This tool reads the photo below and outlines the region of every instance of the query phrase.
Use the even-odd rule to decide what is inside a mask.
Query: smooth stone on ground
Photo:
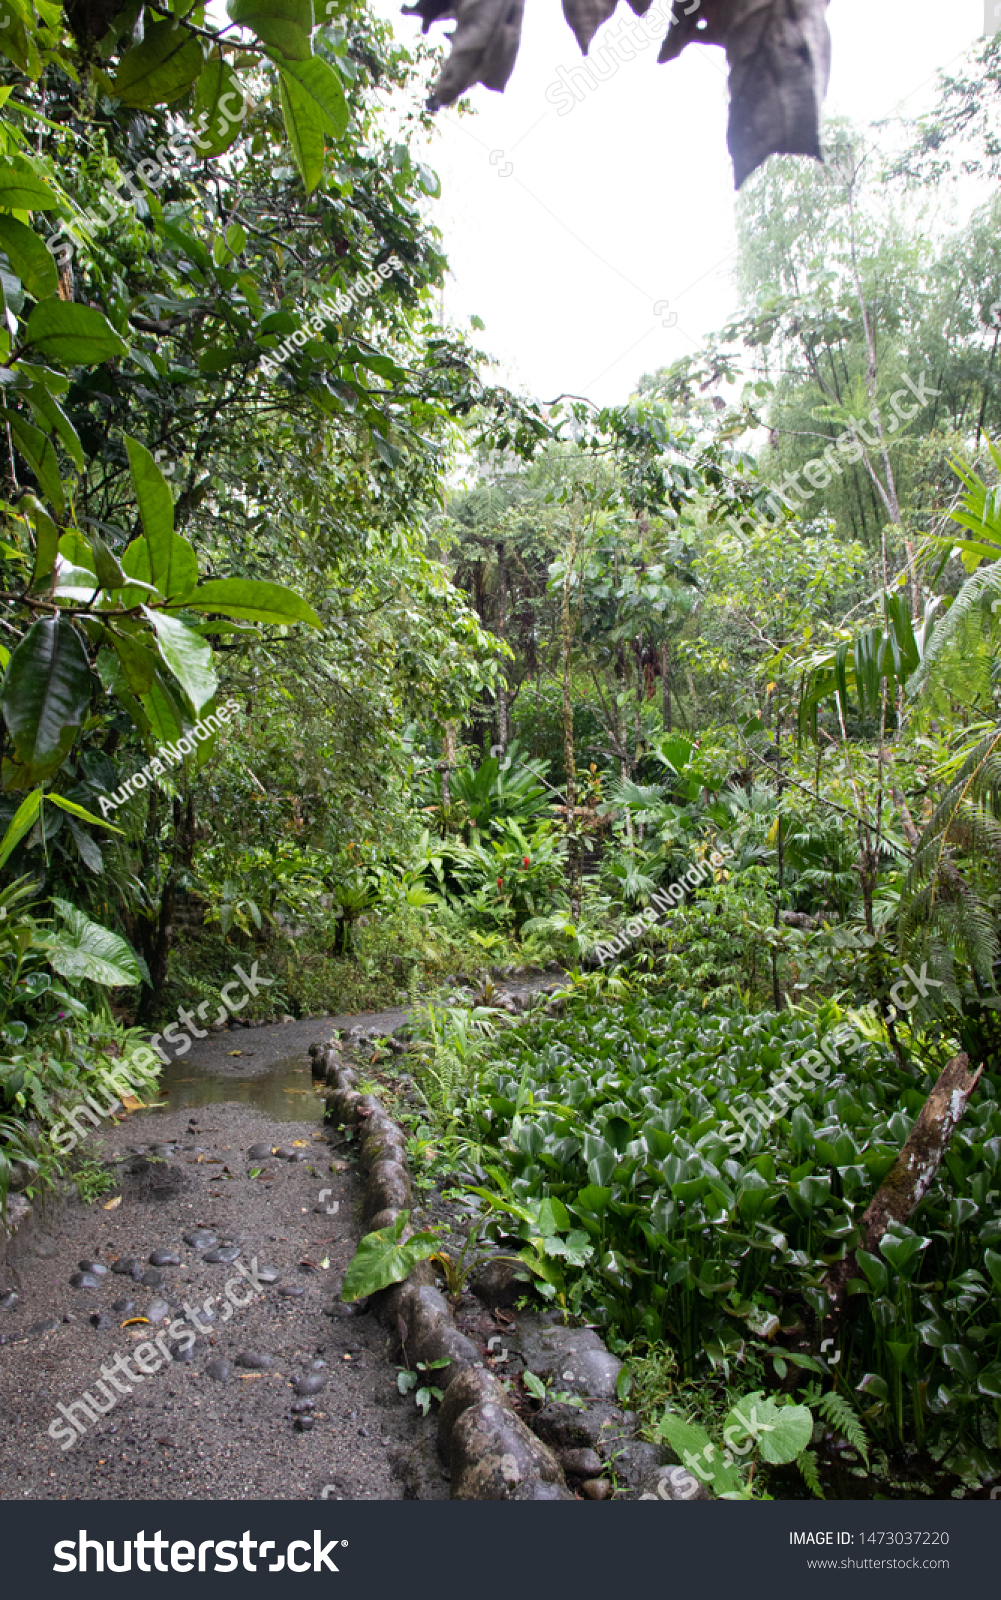
[[[572,1498],[562,1484],[562,1474],[555,1458],[514,1413],[488,1400],[463,1410],[452,1429],[450,1455],[452,1500],[527,1500]]]
[[[174,1250],[162,1248],[157,1248],[150,1253],[149,1260],[151,1266],[159,1268],[180,1266],[180,1257]]]
[[[207,1375],[220,1382],[224,1381],[231,1375],[232,1369],[230,1362],[224,1358],[218,1357],[209,1362],[205,1370]]]
[[[80,1271],[101,1277],[107,1274],[109,1269],[106,1265],[92,1260],[79,1260],[78,1265]]]
[[[162,1271],[157,1268],[151,1268],[144,1273],[140,1280],[143,1286],[150,1288],[161,1288],[164,1282],[164,1275]]]
[[[250,1370],[268,1370],[274,1366],[274,1359],[271,1355],[254,1350],[247,1350],[239,1353],[235,1358],[235,1365]]]
[[[151,1323],[153,1323],[161,1321],[170,1314],[170,1308],[167,1302],[161,1298],[157,1298],[151,1302],[147,1308],[146,1315]]]
[[[282,1275],[279,1269],[269,1266],[264,1266],[256,1268],[255,1276],[258,1281],[267,1284],[273,1284],[278,1282]]]
[[[100,1279],[92,1273],[84,1271],[78,1271],[71,1275],[69,1281],[70,1285],[76,1289],[96,1289],[100,1287]]]
[[[559,1451],[558,1458],[565,1472],[581,1478],[595,1478],[601,1473],[602,1463],[596,1452],[589,1448],[571,1448]]]
[[[217,1236],[208,1230],[202,1229],[192,1229],[184,1232],[183,1237],[186,1243],[193,1248],[201,1250],[216,1246],[219,1242]]]
[[[302,1396],[313,1395],[320,1392],[325,1386],[326,1380],[324,1375],[319,1372],[309,1372],[294,1380],[293,1385],[297,1395]]]
[[[113,1320],[107,1313],[101,1312],[95,1312],[90,1317],[90,1322],[94,1329],[101,1332],[114,1326]]]
[[[34,1335],[40,1335],[54,1330],[60,1326],[59,1318],[46,1318],[30,1326],[28,1333]]]
[[[301,1298],[305,1293],[305,1288],[301,1285],[283,1285],[278,1288],[278,1294],[283,1297],[288,1298]]]
[[[122,1317],[129,1316],[134,1312],[136,1304],[135,1300],[130,1298],[120,1298],[112,1302],[112,1310]]]
[[[233,1245],[227,1245],[208,1250],[203,1257],[204,1261],[213,1264],[228,1264],[234,1262],[241,1254],[240,1246]]]
[[[314,1418],[310,1415],[298,1415],[294,1420],[293,1425],[295,1430],[301,1433],[307,1432],[312,1430],[314,1426]]]
[[[13,1290],[9,1290],[0,1297],[0,1309],[11,1310],[16,1309],[20,1297],[17,1291]]]
[[[252,1145],[247,1152],[247,1156],[254,1160],[265,1160],[271,1157],[273,1150],[273,1146],[269,1143],[267,1144],[259,1142]]]
[[[532,1276],[522,1262],[495,1258],[486,1262],[472,1277],[470,1286],[475,1294],[488,1306],[504,1308],[512,1306],[518,1298],[526,1293],[526,1284]]]
[[[581,1491],[585,1498],[592,1500],[604,1500],[610,1498],[612,1491],[611,1483],[606,1479],[594,1478],[582,1482]]]
[[[197,1345],[197,1341],[185,1346],[180,1340],[167,1345],[174,1362],[189,1363],[193,1361]]]
[[[120,1258],[112,1264],[111,1270],[113,1274],[132,1277],[135,1282],[141,1280],[143,1272],[142,1263],[136,1258]]]

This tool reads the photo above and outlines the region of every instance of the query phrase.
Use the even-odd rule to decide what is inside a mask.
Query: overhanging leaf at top
[[[251,29],[264,43],[275,47],[289,60],[307,60],[311,54],[310,40],[313,24],[312,6],[309,0],[228,0],[227,12],[233,22]]]
[[[674,10],[658,59],[661,63],[676,58],[690,42],[719,45],[726,50],[730,72],[730,110],[728,140],[737,188],[771,154],[801,154],[820,158],[820,115],[830,70],[830,38],[826,21],[827,0],[703,0],[680,14]],[[518,51],[524,0],[421,0],[404,11],[423,17],[425,33],[433,21],[454,17],[457,24],[450,38],[450,54],[429,95],[429,109],[451,104],[476,82],[501,91],[510,77]],[[563,9],[585,56],[597,28],[612,15],[617,0],[563,0]],[[649,8],[649,0],[628,0],[633,10],[642,16]]]
[[[124,56],[113,81],[114,94],[127,106],[148,107],[171,102],[181,97],[201,72],[204,58],[197,37],[170,21],[150,22],[148,12],[144,39]]]

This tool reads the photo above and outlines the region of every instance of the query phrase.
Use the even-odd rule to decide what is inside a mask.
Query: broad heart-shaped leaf
[[[15,744],[17,759],[29,770],[29,783],[51,776],[62,762],[90,705],[92,679],[87,653],[79,634],[66,618],[42,618],[34,624],[12,654],[3,685],[3,714]]]
[[[110,358],[127,354],[127,346],[100,312],[91,307],[51,298],[37,303],[28,320],[24,342],[49,359],[67,365],[95,365]]]
[[[880,1253],[886,1258],[897,1271],[903,1274],[911,1260],[931,1244],[930,1238],[922,1238],[912,1234],[903,1236],[887,1233],[879,1242]]]
[[[291,77],[319,110],[324,131],[337,140],[344,136],[349,120],[349,111],[340,81],[332,66],[323,58],[314,56],[305,61],[282,60],[276,53],[271,58],[276,61],[286,79]]]
[[[205,116],[203,140],[200,150],[201,159],[218,156],[239,137],[241,122],[223,114],[236,110],[245,99],[239,77],[215,48],[205,61],[196,83],[194,107],[196,123]],[[225,106],[219,103],[225,96]]]
[[[204,58],[201,46],[196,37],[185,28],[166,21],[150,23],[147,16],[145,36],[140,44],[132,48],[123,58],[113,81],[113,92],[126,106],[149,107],[169,103],[183,95],[201,72]]]
[[[419,1261],[427,1258],[441,1245],[438,1236],[420,1232],[401,1244],[402,1236],[409,1220],[410,1211],[402,1210],[392,1226],[370,1233],[362,1238],[344,1276],[341,1293],[342,1301],[349,1302],[367,1296],[405,1279]]]
[[[58,210],[60,201],[24,159],[2,157],[0,161],[0,205],[8,210]]]
[[[314,190],[322,175],[324,156],[324,119],[315,102],[295,79],[288,77],[284,70],[279,70],[280,97],[285,125],[294,158],[307,194]]]
[[[158,649],[163,660],[175,677],[197,713],[215,693],[218,687],[211,648],[206,641],[194,633],[180,620],[163,612],[151,610],[143,605],[143,613],[155,631]]]
[[[233,22],[249,28],[266,44],[275,46],[286,59],[307,60],[311,53],[310,36],[312,31],[313,19],[311,0],[228,0],[227,12]]]
[[[792,1462],[811,1441],[814,1417],[807,1406],[779,1406],[769,1397],[756,1393],[744,1398],[729,1414],[723,1435],[731,1441],[737,1431],[744,1436],[739,1442],[752,1441],[759,1447],[762,1459],[776,1465]]]
[[[52,905],[65,922],[65,927],[43,937],[42,942],[49,952],[48,963],[64,977],[74,980],[90,979],[107,987],[138,984],[142,978],[134,953],[125,941],[110,931],[91,921],[69,902],[53,897]]]
[[[54,449],[50,440],[18,413],[9,409],[4,412],[4,418],[13,435],[18,450],[27,462],[38,482],[42,493],[60,518],[65,514],[65,498]]]
[[[1001,1254],[987,1247],[984,1258],[985,1263],[998,1290],[1001,1291]]]
[[[203,582],[181,597],[176,603],[191,609],[250,621],[283,624],[305,622],[317,628],[322,628],[321,620],[309,605],[293,591],[282,585],[250,579],[217,579]]]
[[[7,255],[12,268],[32,297],[39,300],[55,293],[58,283],[58,271],[53,258],[39,235],[11,216],[0,214],[0,247]]]

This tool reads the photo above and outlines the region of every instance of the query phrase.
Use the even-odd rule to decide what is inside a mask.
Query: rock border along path
[[[422,1260],[406,1280],[372,1297],[368,1306],[389,1333],[389,1354],[404,1354],[408,1363],[446,1361],[433,1375],[444,1396],[438,1416],[438,1450],[449,1471],[452,1500],[571,1501],[568,1477],[587,1499],[640,1498],[668,1501],[708,1498],[707,1492],[661,1448],[637,1438],[635,1415],[616,1407],[616,1384],[621,1365],[592,1328],[568,1328],[558,1312],[502,1314],[504,1320],[466,1313],[464,1320],[479,1334],[501,1327],[483,1346],[457,1327],[450,1304],[438,1288],[433,1264]],[[364,1223],[366,1232],[392,1226],[413,1197],[404,1134],[376,1096],[357,1090],[358,1076],[336,1043],[311,1046],[314,1074],[328,1083],[325,1121],[358,1130],[360,1167],[364,1175]],[[487,1362],[508,1362],[512,1351],[529,1368],[579,1399],[579,1407],[551,1398],[526,1423],[513,1407],[507,1389]],[[524,1286],[493,1262],[473,1275],[472,1291],[487,1305],[510,1305]],[[487,1352],[503,1341],[504,1350],[493,1359]]]

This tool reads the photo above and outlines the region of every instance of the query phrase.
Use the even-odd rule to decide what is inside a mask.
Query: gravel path
[[[95,1159],[123,1156],[120,1205],[67,1203],[13,1274],[20,1296],[14,1309],[0,1308],[0,1498],[187,1499],[328,1498],[360,1499],[445,1498],[449,1492],[433,1447],[433,1429],[398,1392],[384,1334],[370,1315],[331,1318],[339,1273],[351,1257],[358,1234],[358,1189],[349,1147],[329,1144],[316,1120],[278,1121],[245,1104],[231,1103],[134,1115],[119,1127],[92,1133],[86,1148]],[[118,1354],[135,1363],[135,1351],[159,1335],[176,1356],[185,1342],[186,1305],[205,1327],[185,1360],[160,1358],[160,1371],[129,1383],[138,1366],[116,1369],[126,1393],[96,1387]],[[209,1261],[212,1244],[198,1248],[184,1238],[199,1226],[238,1248],[240,1264],[276,1268],[276,1283],[253,1296],[233,1263]],[[87,1260],[108,1267],[135,1257],[144,1274],[156,1249],[177,1255],[179,1265],[160,1268],[164,1282],[145,1284],[113,1271],[96,1275],[96,1286],[72,1287],[69,1280]],[[65,1450],[70,1429],[57,1405],[71,1406],[88,1389],[108,1411],[94,1420],[75,1412],[87,1429]],[[251,1145],[284,1146],[295,1159],[249,1157]],[[292,1379],[307,1377],[299,1419],[307,1429],[297,1432]],[[223,1315],[227,1282],[246,1305]],[[287,1056],[291,1026],[266,1030],[279,1038]],[[272,1049],[262,1029],[237,1035]],[[311,1039],[326,1036],[316,1021],[304,1025]],[[213,1323],[198,1308],[215,1295]],[[200,1045],[207,1056],[234,1035]],[[156,1360],[155,1348],[139,1351],[148,1367]],[[140,1314],[156,1321],[129,1324]]]

